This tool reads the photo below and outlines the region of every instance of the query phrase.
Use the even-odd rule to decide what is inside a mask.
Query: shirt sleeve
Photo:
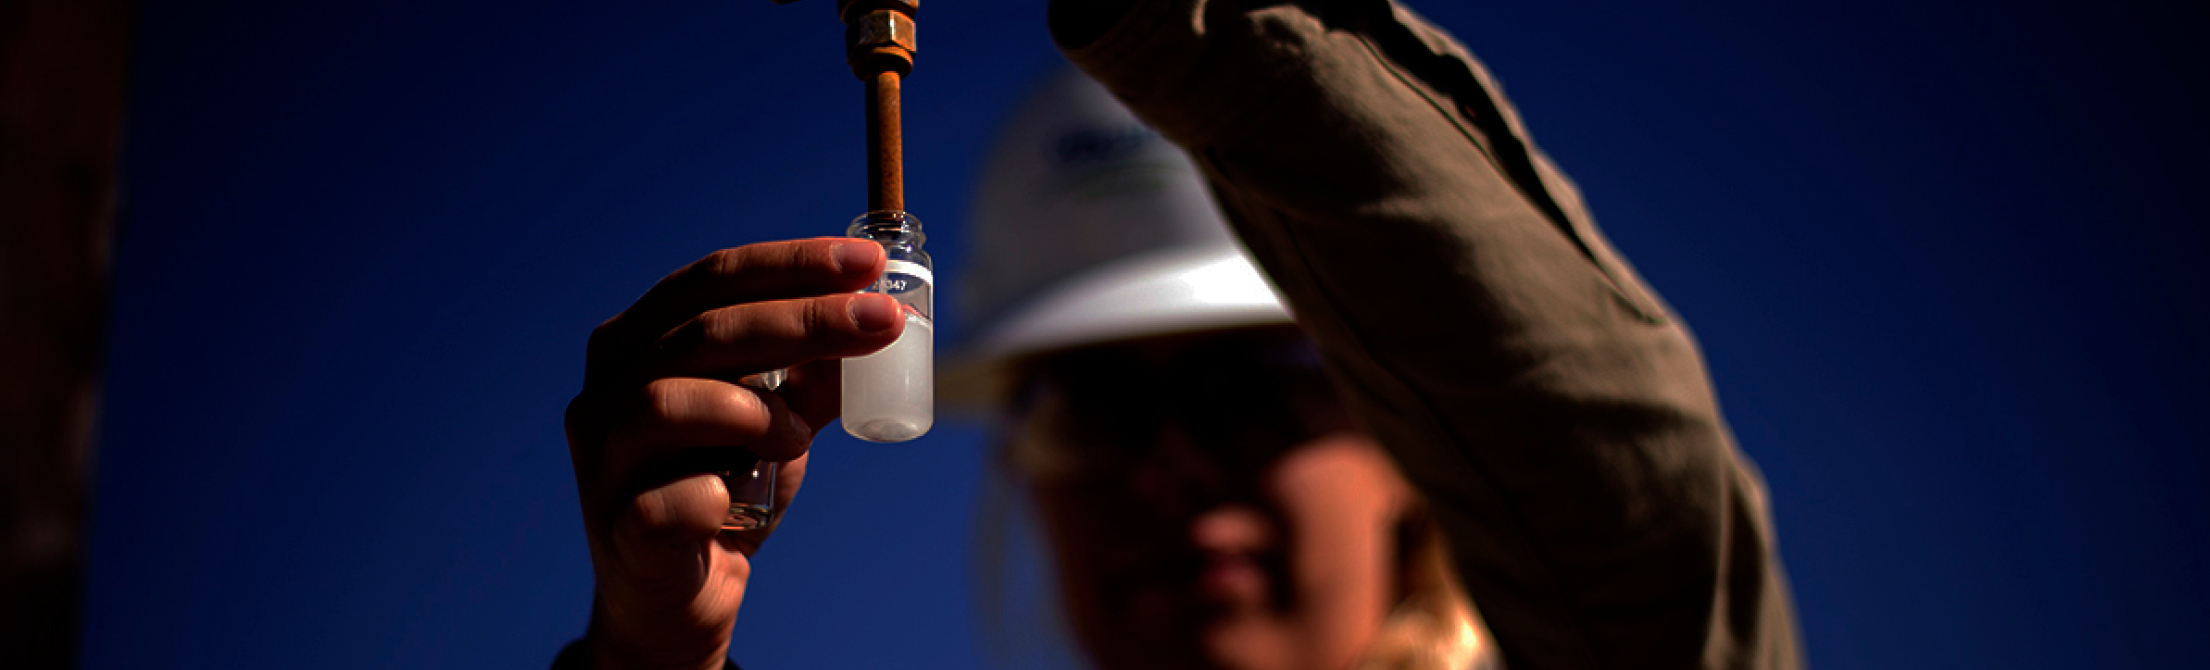
[[[1225,0],[1056,1],[1052,29],[1070,58],[1198,160],[1237,235],[1280,289],[1357,410],[1427,499],[1449,538],[1462,582],[1496,635],[1508,666],[1518,668],[1796,668],[1802,665],[1792,607],[1774,545],[1763,484],[1722,421],[1700,354],[1686,329],[1601,236],[1572,183],[1533,146],[1514,111],[1480,63],[1446,34],[1387,0],[1240,2]]]

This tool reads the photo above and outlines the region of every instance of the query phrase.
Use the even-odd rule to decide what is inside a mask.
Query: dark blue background
[[[558,416],[579,381],[584,335],[667,271],[715,248],[796,235],[834,234],[862,208],[859,87],[844,68],[830,2],[377,2],[146,2],[140,14],[84,639],[86,668],[540,667],[585,624],[591,583]],[[2201,10],[2151,4],[1867,0],[1813,3],[1427,2],[1422,9],[1473,47],[1507,85],[1540,143],[1579,181],[1612,238],[1698,330],[1734,429],[1765,474],[1815,668],[2193,666],[2203,629],[2203,380],[2205,113]],[[739,659],[754,668],[974,667],[979,661],[968,554],[983,451],[975,426],[948,426],[910,446],[864,446],[835,433],[818,441],[805,496],[764,554],[737,634]],[[958,276],[970,182],[992,131],[1026,87],[1056,66],[1037,2],[937,2],[922,15],[929,32],[906,98],[910,205],[930,225],[941,269]]]

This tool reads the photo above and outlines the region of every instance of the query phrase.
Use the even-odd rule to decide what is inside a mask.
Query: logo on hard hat
[[[1060,136],[1056,144],[1057,157],[1063,163],[1072,163],[1092,161],[1106,161],[1124,158],[1137,152],[1158,137],[1155,132],[1141,125],[1130,125],[1113,128],[1088,128],[1071,131]]]

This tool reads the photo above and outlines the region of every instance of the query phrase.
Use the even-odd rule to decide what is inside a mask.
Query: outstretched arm
[[[1485,69],[1450,37],[1386,0],[1255,2],[1177,0],[1055,0],[1052,30],[1069,56],[1201,164],[1238,235],[1288,299],[1301,326],[1318,342],[1355,406],[1433,505],[1452,541],[1459,573],[1514,668],[1793,668],[1802,665],[1791,606],[1774,548],[1762,482],[1731,441],[1691,336],[1600,235],[1572,184],[1536,150]]]

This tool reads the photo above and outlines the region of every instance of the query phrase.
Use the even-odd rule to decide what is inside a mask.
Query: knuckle
[[[707,312],[699,316],[693,323],[699,338],[709,345],[724,346],[739,340],[750,327],[747,310],[724,308]]]
[[[849,303],[856,298],[852,296],[840,296],[835,299],[814,301],[808,307],[804,315],[805,329],[809,334],[832,335],[841,334],[850,329]]]
[[[739,247],[718,250],[711,253],[702,260],[701,266],[709,275],[721,277],[733,276],[742,272],[748,265],[748,247]]]
[[[645,404],[647,419],[657,423],[667,423],[680,421],[690,413],[691,404],[689,394],[682,384],[674,380],[662,379],[648,384],[645,391],[646,399]]]
[[[811,240],[804,246],[802,260],[810,265],[826,269],[838,268],[841,264],[837,258],[839,251],[839,243],[834,240],[818,240]]]
[[[795,268],[809,267],[827,260],[827,256],[818,249],[820,245],[807,241],[798,241],[777,247],[777,260],[786,267]]]
[[[670,524],[675,516],[675,509],[666,490],[655,490],[639,494],[631,499],[628,505],[627,514],[639,528],[648,531],[662,528]]]
[[[771,411],[754,393],[743,389],[723,389],[721,393],[717,393],[710,399],[712,415],[720,419],[719,423],[727,425],[746,439],[755,439],[766,432],[769,422]]]
[[[756,394],[744,389],[709,381],[685,379],[661,379],[647,386],[645,409],[647,422],[663,426],[681,427],[685,430],[707,430],[723,436],[747,440],[755,439],[767,433],[771,423],[772,410]]]
[[[595,353],[604,348],[612,337],[610,325],[614,322],[612,318],[595,326],[590,332],[586,342],[587,351]]]
[[[719,506],[725,505],[725,501],[716,502],[720,483],[709,475],[699,475],[677,480],[652,490],[641,493],[631,498],[625,511],[637,529],[649,535],[656,535],[674,531],[700,528]]]
[[[779,301],[768,303],[762,303],[745,312],[743,327],[747,334],[759,339],[761,345],[805,337],[812,330],[811,317],[806,313],[811,309],[804,303],[812,301]]]
[[[563,425],[572,434],[579,432],[588,425],[595,414],[593,404],[589,402],[584,394],[579,394],[570,401],[563,412]]]
[[[617,345],[614,324],[618,317],[607,320],[594,327],[586,340],[585,355],[587,364],[602,363],[614,357],[616,353],[614,350]]]

